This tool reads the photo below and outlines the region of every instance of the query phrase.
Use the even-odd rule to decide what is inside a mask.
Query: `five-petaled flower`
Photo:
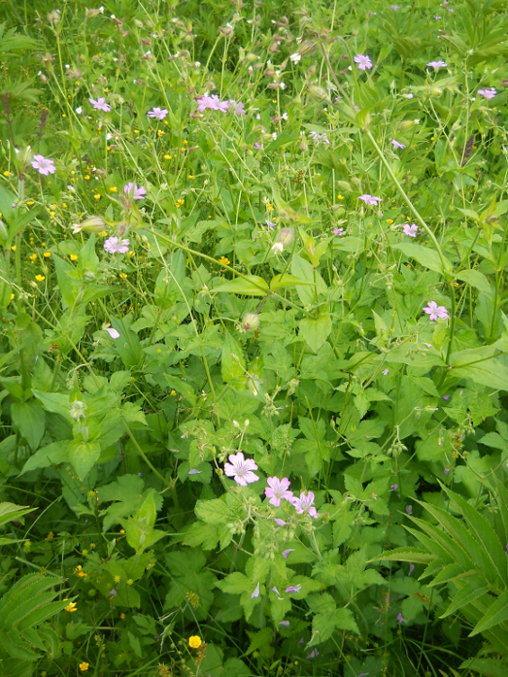
[[[190,636],[188,642],[190,647],[196,649],[200,647],[202,643],[201,637],[197,636]]]
[[[317,512],[315,507],[313,507],[314,497],[314,493],[309,491],[308,493],[302,491],[299,498],[293,497],[290,501],[296,509],[297,513],[300,514],[307,512],[311,517],[316,518],[319,516]]]
[[[269,503],[279,508],[281,499],[289,501],[294,497],[292,491],[288,491],[291,482],[285,477],[281,480],[276,477],[270,477],[266,480],[269,486],[265,488],[265,496],[271,499]]]
[[[89,663],[85,662],[83,662],[79,664],[79,668],[81,672],[85,672],[88,671],[89,667]]]
[[[146,114],[150,118],[154,118],[160,120],[164,120],[164,119],[168,114],[168,110],[166,109],[162,109],[159,107],[155,107]]]
[[[128,196],[135,200],[143,200],[147,192],[143,186],[138,187],[136,183],[130,182],[124,186],[124,193]]]
[[[72,613],[77,611],[76,604],[75,602],[69,602],[69,604],[63,608],[67,611],[67,612]]]
[[[408,236],[411,237],[416,237],[417,234],[419,229],[417,225],[415,224],[410,225],[407,223],[403,225],[403,233]]]
[[[441,60],[437,61],[432,61],[427,63],[427,66],[430,67],[435,68],[433,69],[438,70],[447,66],[447,63]]]
[[[446,307],[442,306],[438,306],[435,301],[430,301],[423,311],[428,314],[431,321],[436,321],[439,319],[448,319],[449,317]]]
[[[358,63],[358,68],[361,70],[371,69],[372,67],[372,63],[370,57],[365,55],[358,55],[354,57],[354,61],[357,65]]]
[[[34,155],[33,161],[31,163],[32,167],[36,169],[39,173],[43,175],[48,176],[49,173],[54,174],[56,170],[54,163],[54,161],[48,158],[45,158],[41,155]]]
[[[364,201],[365,204],[370,205],[376,205],[382,201],[381,197],[372,196],[368,194],[364,194],[360,196],[359,195],[358,199]]]
[[[104,243],[104,248],[106,252],[112,254],[119,253],[124,254],[129,251],[129,239],[124,239],[119,241],[118,237],[109,237]]]
[[[483,89],[478,90],[478,94],[483,97],[487,99],[491,99],[495,97],[498,91],[494,88],[485,88]]]
[[[342,227],[340,228],[334,228],[333,231],[334,235],[338,237],[342,236],[344,232],[344,228]]]
[[[233,477],[234,481],[243,486],[258,481],[259,477],[252,471],[259,469],[257,465],[253,459],[245,459],[243,452],[239,452],[235,455],[229,455],[229,463],[225,463],[224,469],[226,476]]]
[[[394,148],[399,149],[405,149],[406,147],[406,145],[401,143],[396,140],[392,138],[390,140]]]
[[[105,102],[105,97],[98,97],[97,101],[91,98],[90,97],[89,101],[93,106],[95,110],[101,110],[105,112],[109,112],[111,110],[111,106]]]

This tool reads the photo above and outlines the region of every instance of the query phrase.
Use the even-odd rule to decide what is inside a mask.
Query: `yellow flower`
[[[272,210],[273,212],[273,207],[271,203],[269,201],[266,205],[267,210],[271,212]]]
[[[39,282],[43,282],[45,280],[45,276],[39,274],[35,276],[36,281]]]
[[[100,200],[101,196],[100,194],[95,194],[94,196],[95,200]]]
[[[184,139],[183,144],[187,145],[189,143],[187,142],[189,141],[185,140]]]
[[[70,613],[77,611],[76,604],[75,602],[70,602],[65,608],[64,606],[64,610],[68,611]],[[64,601],[66,601],[65,599]]]
[[[187,177],[191,180],[194,180],[196,177],[194,175],[190,175]]]
[[[47,251],[46,252],[45,251],[43,255],[44,257],[45,258],[50,258],[51,256],[51,252]]]
[[[68,204],[64,203],[62,205],[63,208],[67,209],[67,205]]]
[[[224,256],[221,256],[219,260],[219,264],[220,263],[228,265],[230,264],[230,262],[228,258]]]
[[[9,177],[11,174],[11,172],[10,172],[7,170],[3,172],[4,176]]]
[[[157,354],[161,354],[162,352],[163,351],[159,348],[156,350]]]
[[[394,221],[391,219],[386,219],[386,222],[389,224],[393,224]]]
[[[79,664],[79,667],[82,672],[86,672],[89,668],[89,663],[85,662],[83,662]]]
[[[119,276],[122,279],[127,279],[127,274],[123,273],[120,273]]]
[[[178,200],[177,200],[176,204],[177,208],[182,207],[184,203],[184,199],[180,199]]]
[[[165,154],[164,157],[164,159],[168,160],[171,159],[171,155]]]
[[[75,254],[71,254],[70,257],[71,261],[76,261],[78,260],[78,256]]]
[[[35,254],[31,254],[29,257],[32,263],[36,263],[35,262],[37,259],[37,254],[33,253]]]
[[[131,250],[128,253],[130,258],[133,258],[135,256],[135,252]]]
[[[191,636],[188,641],[190,647],[196,649],[200,647],[202,643],[201,637],[197,636]]]
[[[29,200],[28,202],[27,200],[27,205],[30,206],[34,204],[34,201],[33,200]]]
[[[121,579],[121,577],[117,575],[117,576],[114,577],[114,582],[116,583],[120,583]]]
[[[123,529],[121,529],[120,532],[121,535],[124,535],[125,534],[125,530]]]
[[[125,617],[125,613],[121,613],[120,615],[120,619],[124,620],[126,616]]]
[[[11,247],[12,251],[16,252],[14,251],[16,251],[16,245],[14,245]]]
[[[51,531],[50,531],[47,536],[45,540],[47,540],[48,541],[53,539],[54,537],[54,533]]]
[[[157,134],[159,138],[164,135],[164,132],[162,130],[158,130],[157,133]]]
[[[64,114],[63,112],[62,117],[65,118],[66,116],[65,112]]]
[[[102,237],[106,237],[108,235],[107,231],[100,231],[99,234]]]
[[[170,395],[171,396],[173,397],[176,396],[176,392],[173,388],[173,390],[171,390]]]
[[[116,192],[118,191],[117,187],[113,186],[108,189],[112,192]]]
[[[344,196],[340,195],[339,194],[338,199],[342,201],[343,199],[344,201]]]
[[[134,133],[137,134],[139,133],[139,130],[135,129],[134,128]]]

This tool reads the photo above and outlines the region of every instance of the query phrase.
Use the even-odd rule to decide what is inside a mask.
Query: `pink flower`
[[[274,522],[280,527],[282,527],[286,525],[286,522],[283,520],[278,518],[274,518]]]
[[[405,149],[406,147],[406,145],[399,142],[392,138],[393,139],[390,139],[391,142],[395,149]]]
[[[370,205],[376,205],[382,201],[381,197],[372,196],[368,194],[364,194],[358,197],[358,199],[363,200],[365,204]]]
[[[414,94],[413,93],[409,93],[404,95],[407,100],[408,98],[408,100],[413,98],[414,96]]]
[[[269,487],[265,488],[265,496],[271,499],[269,503],[279,508],[281,499],[289,501],[294,497],[292,491],[288,491],[290,484],[290,482],[287,477],[280,480],[276,477],[269,477],[267,480]]]
[[[448,319],[449,317],[447,309],[443,306],[438,306],[436,302],[434,301],[428,303],[427,307],[423,308],[424,312],[428,314],[431,321],[436,321],[439,319]]]
[[[372,67],[372,63],[369,57],[369,56],[362,55],[358,55],[354,57],[354,62],[358,64],[358,68],[361,70],[371,69]]]
[[[417,225],[415,224],[410,225],[406,223],[406,224],[403,225],[403,233],[406,235],[410,237],[416,237],[417,234],[419,229]]]
[[[334,235],[338,237],[342,236],[344,232],[344,228],[340,227],[342,228],[334,228],[333,231]]]
[[[244,103],[240,102],[236,102],[235,100],[229,100],[229,106],[231,110],[233,110],[234,114],[239,115],[245,115]]]
[[[402,623],[406,623],[406,621],[402,614],[400,613],[399,613],[396,618],[397,622]]]
[[[295,586],[288,586],[285,590],[286,593],[297,593],[301,591],[301,585],[297,585]]]
[[[100,97],[96,100],[95,100],[91,98],[89,100],[90,102],[96,110],[101,110],[105,112],[109,112],[111,110],[111,106],[105,102],[105,97]]]
[[[428,67],[432,67],[436,70],[440,70],[439,69],[447,66],[446,62],[445,62],[441,60],[437,61],[432,61],[428,63],[427,64]]]
[[[227,112],[229,105],[228,101],[221,101],[217,95],[213,95],[207,98],[207,108],[214,110],[220,111],[224,113]]]
[[[124,186],[124,193],[131,197],[135,200],[142,200],[148,191],[143,187],[138,187],[136,183],[130,182]]]
[[[198,111],[200,112],[204,112],[209,106],[209,101],[210,97],[206,96],[203,96],[197,99],[198,107]]]
[[[386,376],[387,375],[389,374],[389,369],[386,369],[382,371],[382,374]]]
[[[482,96],[487,99],[491,99],[495,97],[498,91],[494,88],[483,88],[485,89],[478,90],[478,94]]]
[[[252,599],[259,597],[260,591],[260,583],[258,582],[252,594],[251,593],[251,598],[254,598]]]
[[[168,109],[162,109],[158,107],[154,107],[154,108],[146,114],[150,118],[155,118],[159,120],[164,120],[168,113]]]
[[[283,551],[282,554],[285,560],[286,559],[287,559],[290,553],[296,551],[293,549],[287,549]]]
[[[124,239],[119,241],[118,237],[109,237],[104,243],[104,248],[106,252],[112,254],[119,253],[124,254],[129,251],[129,239]]]
[[[116,339],[120,338],[120,334],[116,329],[112,328],[107,328],[106,330],[109,334],[111,338]]]
[[[253,146],[255,150],[256,149],[263,150],[264,146],[263,144],[259,142],[255,142]]]
[[[49,173],[54,174],[56,170],[54,165],[54,161],[48,158],[45,158],[41,155],[34,155],[33,161],[31,163],[32,167],[36,169],[39,173],[43,175],[48,176]]]
[[[290,502],[295,507],[298,514],[302,514],[306,512],[312,517],[316,518],[319,516],[316,510],[312,505],[314,501],[314,496],[313,492],[301,492],[300,497],[298,498],[293,496]]]
[[[245,459],[243,452],[239,452],[235,455],[230,455],[229,458],[230,463],[225,463],[224,469],[226,476],[233,477],[234,481],[243,486],[258,481],[260,478],[251,471],[256,470],[259,468],[253,459]]]

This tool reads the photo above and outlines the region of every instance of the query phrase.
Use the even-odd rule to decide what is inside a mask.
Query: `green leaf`
[[[2,525],[12,521],[16,521],[20,519],[23,515],[27,514],[37,509],[38,508],[32,508],[21,506],[8,502],[2,502],[0,505],[0,525]]]
[[[451,603],[445,612],[439,618],[445,618],[455,613],[462,608],[471,603],[478,598],[486,594],[490,591],[489,586],[485,585],[485,580],[478,577],[476,577],[469,582],[465,587],[458,591],[456,595],[452,598]]]
[[[100,444],[96,442],[86,442],[73,440],[69,444],[68,453],[70,462],[72,463],[80,480],[83,481],[96,462],[97,462],[100,456],[101,450]]]
[[[284,273],[285,274],[280,274],[273,277],[270,283],[270,290],[275,291],[278,289],[285,287],[301,285],[311,285],[312,283],[306,280],[302,279],[290,274]]]
[[[252,275],[248,275],[244,277],[238,277],[221,285],[213,290],[215,292],[230,292],[243,295],[252,296],[266,296],[269,292],[268,286],[265,280],[258,276]]]
[[[221,499],[213,499],[209,500],[198,500],[195,507],[195,513],[199,519],[208,524],[216,525],[225,523],[231,520],[233,513],[230,507],[226,505],[225,501]]]
[[[121,335],[113,341],[113,345],[121,359],[126,369],[138,368],[142,365],[144,358],[144,354],[138,336],[130,327],[127,321],[123,318],[112,317],[112,325]]]
[[[273,629],[269,627],[266,627],[261,630],[252,636],[247,655],[252,653],[266,646],[269,646],[272,642],[274,637],[274,633]]]
[[[61,440],[63,441],[56,442],[40,449],[28,459],[19,475],[21,475],[32,470],[40,468],[44,468],[64,462],[68,460],[68,454],[69,440]]]
[[[504,659],[474,658],[468,660],[461,664],[460,668],[467,671],[471,670],[480,673],[480,677],[506,677],[508,670],[508,661]]]
[[[82,283],[71,274],[75,272],[73,266],[59,257],[58,255],[54,254],[53,259],[57,275],[59,289],[62,297],[66,304],[71,308],[73,308],[79,296]]]
[[[230,333],[226,333],[224,340],[222,352],[222,361],[221,370],[224,381],[235,388],[241,389],[245,389],[246,378],[245,361],[242,349],[238,342],[232,337]]]
[[[252,583],[252,581],[243,574],[239,572],[233,572],[221,581],[218,581],[216,585],[225,592],[229,594],[242,594],[246,592],[250,594],[254,592],[256,585]]]
[[[483,632],[503,622],[508,620],[508,591],[504,591],[492,604],[482,619],[475,627],[469,635],[471,637]]]
[[[425,267],[441,274],[445,276],[453,271],[453,267],[450,261],[443,255],[444,267],[438,254],[434,249],[431,249],[422,245],[407,243],[399,243],[401,244],[392,245],[392,248],[400,251],[408,257],[414,259],[419,263]]]
[[[316,319],[310,318],[304,318],[299,322],[300,329],[300,333],[313,351],[317,353],[330,334],[332,329],[332,321],[330,315],[326,314],[327,315],[322,315]]]
[[[484,274],[477,270],[470,269],[468,270],[464,270],[456,274],[455,278],[461,280],[487,294],[492,296],[492,288],[487,278]]]
[[[27,402],[23,402],[13,403],[11,409],[12,420],[14,424],[28,443],[32,450],[37,449],[44,434],[46,422],[45,412],[38,402],[32,400]]]

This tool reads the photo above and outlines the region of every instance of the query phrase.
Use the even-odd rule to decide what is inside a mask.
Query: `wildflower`
[[[70,613],[77,611],[76,604],[75,602],[71,602],[66,606],[63,609]]]
[[[443,306],[438,306],[435,301],[432,301],[422,310],[430,316],[429,319],[432,321],[436,321],[439,319],[448,319],[449,317],[447,309]]]
[[[396,5],[391,5],[390,8],[394,11],[398,11],[400,8],[400,6]]]
[[[392,138],[390,140],[395,149],[405,149],[406,147],[406,145],[399,142]]]
[[[413,93],[409,93],[405,95],[404,95],[406,99],[410,100],[411,99],[415,96],[414,95]]]
[[[53,540],[54,536],[54,534],[51,530],[46,537],[45,540],[48,541]]]
[[[342,228],[334,228],[333,231],[334,235],[338,237],[342,236],[344,232],[344,228],[340,227]]]
[[[368,194],[364,194],[356,198],[362,200],[365,204],[369,205],[373,205],[375,206],[383,200],[380,197],[372,196]]]
[[[265,496],[270,498],[269,503],[279,508],[281,499],[289,501],[294,497],[292,491],[288,491],[291,482],[285,477],[280,480],[276,477],[270,477],[266,480],[269,486],[265,488]]]
[[[301,585],[297,585],[295,586],[288,586],[285,590],[286,593],[299,593],[301,590]]]
[[[307,655],[307,659],[313,659],[318,656],[319,656],[320,653],[318,649],[316,648],[315,648]]]
[[[41,175],[48,176],[48,174],[55,174],[56,168],[54,165],[54,161],[48,158],[45,158],[41,155],[34,155],[33,161],[31,163],[32,167],[38,171]]]
[[[230,110],[233,110],[234,114],[237,115],[245,115],[244,103],[240,102],[236,102],[235,100],[229,100],[229,106]]]
[[[478,94],[482,96],[487,99],[491,99],[495,97],[498,91],[494,88],[483,88],[485,89],[478,90]]]
[[[229,265],[230,264],[230,260],[225,256],[221,256],[218,261],[220,261],[218,262],[225,265]]]
[[[108,594],[113,597],[116,597],[117,595],[117,590],[113,588],[109,591],[109,593]]]
[[[79,669],[83,672],[84,672],[88,671],[89,667],[89,663],[85,662],[83,662],[79,664]]]
[[[36,281],[39,282],[43,282],[45,280],[45,276],[39,274],[35,276]]]
[[[278,234],[276,243],[271,248],[274,253],[282,253],[287,246],[293,241],[294,237],[293,231],[288,228],[284,228]]]
[[[382,374],[386,376],[387,375],[389,374],[389,369],[386,369],[382,371]]]
[[[109,334],[112,339],[118,339],[120,336],[120,334],[116,329],[112,328],[106,328],[106,330]],[[117,582],[119,581],[114,581]]]
[[[282,527],[286,525],[286,522],[283,520],[278,518],[274,518],[274,522],[280,527]]]
[[[130,182],[124,186],[124,193],[130,197],[135,200],[142,200],[147,193],[146,189],[142,186],[138,187],[136,183]]]
[[[396,618],[397,622],[402,623],[406,623],[406,621],[402,614],[400,613],[399,613]]]
[[[268,220],[265,220],[266,225],[267,225],[270,230],[274,230],[273,229],[276,225],[277,224],[273,222]]]
[[[190,647],[196,649],[200,647],[202,643],[201,637],[197,636],[190,636],[188,642]]]
[[[428,63],[427,64],[428,67],[431,67],[435,69],[435,70],[439,70],[440,68],[448,66],[447,65],[445,61],[440,60],[438,61],[432,61]]]
[[[411,516],[413,513],[413,509],[412,505],[406,505],[406,508],[405,508],[407,515]]]
[[[252,594],[251,593],[251,598],[254,598],[252,599],[259,597],[260,591],[260,583],[258,582]]]
[[[89,101],[93,106],[95,110],[101,110],[105,112],[109,112],[111,110],[111,106],[105,102],[105,97],[100,97],[96,100],[90,98]]]
[[[229,101],[221,101],[217,95],[213,95],[208,97],[201,97],[198,101],[198,111],[202,112],[207,109],[214,110],[226,113],[229,107]]]
[[[301,498],[293,497],[290,501],[296,509],[298,515],[307,512],[311,517],[316,518],[319,516],[316,510],[312,505],[314,501],[314,493],[309,491],[308,493],[304,492],[301,492],[300,497]]]
[[[120,614],[120,619],[123,620],[126,618],[125,614],[123,613]]]
[[[124,239],[119,241],[118,237],[111,237],[106,240],[104,244],[104,248],[106,252],[112,254],[119,253],[124,254],[129,251],[129,239]]]
[[[82,106],[81,108],[80,106],[76,108],[75,111],[78,115],[81,115],[83,111]]]
[[[243,318],[242,323],[242,327],[244,331],[257,330],[260,324],[259,317],[256,313],[246,313]]]
[[[449,468],[444,468],[444,474],[447,474],[445,475],[449,474],[450,470]]]
[[[354,57],[354,62],[358,64],[358,68],[361,70],[371,69],[372,68],[372,64],[371,60],[368,56],[362,55],[358,55]]]
[[[286,559],[287,559],[290,553],[296,551],[293,549],[287,549],[283,551],[282,554],[285,560]]]
[[[290,621],[288,620],[284,620],[280,622],[279,621],[279,625],[285,627],[290,627]]]
[[[406,235],[410,237],[416,237],[418,230],[419,230],[417,225],[415,224],[410,225],[407,223],[403,225],[403,233]]]
[[[260,478],[251,471],[259,469],[257,465],[253,459],[245,459],[243,452],[239,452],[235,455],[230,455],[229,458],[230,463],[226,463],[224,467],[225,473],[228,477],[233,477],[234,481],[243,486],[258,481]]]
[[[154,107],[154,108],[146,114],[150,118],[155,118],[159,120],[164,120],[164,119],[168,114],[168,110],[166,109],[162,109],[158,107]]]
[[[290,61],[294,63],[298,63],[301,60],[302,56],[297,52],[290,55]]]
[[[390,486],[390,490],[393,491],[397,491],[398,488],[398,484],[394,484]]]

